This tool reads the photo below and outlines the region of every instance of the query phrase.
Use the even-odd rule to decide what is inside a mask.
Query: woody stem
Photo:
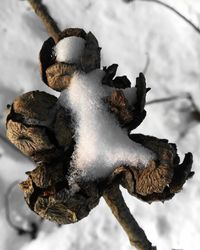
[[[61,32],[53,18],[50,15],[46,7],[42,2],[41,0],[28,0],[28,1],[39,18],[40,18],[44,25],[46,29],[50,36],[54,39],[55,43],[57,43],[59,39],[59,36],[60,32]]]
[[[110,208],[112,212],[120,224],[122,226],[128,237],[132,246],[136,247],[136,249],[141,250],[156,250],[156,248],[152,247],[152,243],[148,240],[143,229],[139,226],[137,222],[132,215],[124,200],[121,192],[118,185],[114,185],[105,191],[103,196],[107,204]]]

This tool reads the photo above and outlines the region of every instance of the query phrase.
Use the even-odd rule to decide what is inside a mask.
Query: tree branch
[[[146,102],[146,105],[149,105],[159,103],[167,102],[181,99],[189,99],[189,93],[184,93],[181,95],[176,95],[162,98],[154,99],[150,101]]]
[[[148,240],[146,236],[144,231],[140,227],[137,222],[131,214],[129,209],[126,204],[124,200],[121,192],[118,185],[113,185],[113,186],[105,191],[103,196],[107,204],[110,208],[112,212],[128,236],[130,241],[131,245],[135,247],[139,250],[156,250],[156,248],[152,246],[151,242]]]
[[[153,2],[161,5],[167,8],[172,11],[180,17],[192,27],[196,32],[200,34],[200,28],[197,26],[191,21],[178,11],[176,9],[169,5],[159,0],[123,0],[126,2],[140,1],[147,2]]]
[[[142,72],[145,76],[147,72],[150,64],[150,57],[148,51],[146,54],[146,62],[144,68]]]
[[[196,115],[195,115],[197,119],[195,120],[200,120],[200,112],[199,108],[195,102],[191,94],[187,92],[183,93],[179,95],[176,95],[162,98],[154,99],[150,101],[146,102],[146,105],[150,105],[160,103],[172,101],[183,99],[187,99],[191,104],[191,106],[193,109]]]
[[[52,18],[48,12],[48,11],[45,5],[43,5],[41,0],[28,0],[28,1],[34,10],[35,12],[41,20],[42,21],[50,36],[54,39],[55,43],[57,43],[59,39],[59,36],[60,32],[61,32],[53,18]]]

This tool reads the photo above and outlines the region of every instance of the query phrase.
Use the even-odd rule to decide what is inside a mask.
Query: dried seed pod
[[[20,184],[20,187],[24,193],[25,200],[31,209],[41,217],[60,224],[65,224],[74,223],[80,220],[88,215],[91,209],[95,207],[98,203],[101,195],[98,186],[95,182],[85,182],[79,178],[72,178],[68,174],[67,159],[63,164],[63,162],[50,164],[46,165],[41,165],[32,171],[27,174],[29,175],[28,179]]]
[[[64,63],[56,63],[47,68],[46,73],[47,82],[49,87],[57,91],[61,91],[69,86],[73,73],[78,69],[77,65],[73,65]]]
[[[63,153],[64,149],[69,147],[72,141],[73,130],[70,124],[70,116],[66,117],[65,115],[65,111],[62,107],[57,105],[57,98],[44,92],[33,91],[16,98],[11,108],[10,113],[7,118],[7,136],[10,141],[21,151],[26,155],[31,157],[35,161],[49,161]]]
[[[40,60],[40,67],[41,77],[45,84],[46,84],[53,89],[57,91],[61,91],[66,88],[67,88],[70,82],[71,78],[73,74],[76,70],[81,70],[85,72],[88,72],[95,69],[100,68],[100,50],[97,39],[90,31],[87,35],[84,30],[76,28],[71,28],[65,30],[61,32],[59,41],[67,37],[74,36],[83,38],[86,42],[84,52],[80,59],[80,63],[74,64],[65,63],[61,63],[57,62],[53,50],[54,46],[56,45],[52,38],[45,41],[41,49],[39,58]]]
[[[34,156],[37,152],[41,152],[41,151],[45,152],[50,151],[55,148],[54,147],[54,146],[50,141],[47,135],[46,134],[45,128],[31,127],[25,125],[19,122],[14,122],[16,121],[9,120],[7,124],[7,134],[6,134],[8,138],[22,153],[28,156]]]
[[[121,166],[114,171],[111,178],[96,181],[83,180],[80,173],[70,166],[71,157],[74,150],[74,143],[72,139],[73,134],[73,130],[70,125],[70,114],[57,105],[57,99],[43,92],[36,91],[27,93],[16,99],[13,104],[7,120],[7,134],[9,139],[25,154],[29,156],[39,164],[36,169],[27,173],[29,177],[26,181],[22,182],[20,186],[24,193],[25,200],[31,209],[42,217],[60,224],[74,223],[88,215],[91,209],[97,205],[104,190],[117,179],[131,194],[144,201],[151,202],[157,200],[163,201],[172,198],[176,192],[180,191],[185,182],[193,173],[191,171],[192,159],[191,154],[186,155],[184,162],[180,165],[175,145],[169,144],[167,140],[161,140],[154,137],[141,135],[128,135],[131,139],[156,153],[157,155],[157,161],[151,161],[146,168],[141,169],[137,167]],[[120,92],[114,95],[112,102],[122,107],[127,108],[127,103],[123,96]]]

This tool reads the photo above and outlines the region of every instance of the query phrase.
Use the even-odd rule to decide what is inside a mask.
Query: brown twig
[[[142,72],[145,76],[147,72],[150,64],[150,57],[148,51],[146,54],[146,62],[144,68]]]
[[[112,187],[106,190],[103,196],[107,204],[118,221],[125,231],[129,238],[131,245],[135,247],[139,250],[156,250],[156,248],[152,246],[151,242],[148,240],[146,236],[144,231],[140,227],[137,222],[131,214],[129,209],[126,204],[124,200],[121,192],[118,185],[113,185]]]
[[[167,8],[172,11],[180,17],[190,25],[196,32],[200,34],[200,28],[197,26],[191,21],[178,11],[176,9],[169,5],[159,0],[123,0],[126,2],[140,1],[149,2],[153,2],[161,5]]]
[[[187,93],[183,93],[183,95],[178,95],[167,97],[162,98],[154,99],[150,101],[146,102],[146,105],[150,105],[160,103],[172,101],[180,99],[189,99],[189,94]]]
[[[151,101],[146,102],[146,105],[150,105],[160,103],[166,102],[173,101],[181,99],[186,99],[190,102],[193,109],[199,118],[200,116],[200,112],[199,108],[196,104],[191,94],[186,92],[187,93],[181,93],[183,94],[168,97],[160,98],[151,100]],[[199,119],[200,118],[196,119],[199,120]]]
[[[50,36],[54,39],[55,43],[57,43],[59,39],[59,36],[60,32],[61,32],[53,18],[50,15],[46,7],[42,2],[41,0],[28,0],[28,1],[34,10],[35,12],[41,20],[42,21]]]

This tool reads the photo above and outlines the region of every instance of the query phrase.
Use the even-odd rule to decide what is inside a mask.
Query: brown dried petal
[[[129,133],[134,129],[138,127],[144,119],[146,115],[146,111],[144,109],[145,104],[146,100],[146,94],[148,89],[146,89],[146,81],[144,76],[141,72],[136,80],[136,89],[137,101],[134,105],[134,106],[129,105],[122,91],[118,89],[113,91],[111,95],[111,96],[105,98],[105,102],[108,102],[110,111],[114,113],[119,122],[122,127],[127,129],[128,133]],[[118,88],[126,88],[126,86],[130,87],[130,82],[127,78],[126,76],[118,77],[117,77],[113,80],[112,78],[114,77],[118,65],[114,64],[109,67],[104,69],[106,73],[106,74],[103,80],[102,84]]]
[[[111,112],[115,114],[116,117],[122,126],[125,124],[126,124],[133,120],[133,114],[130,110],[127,99],[125,97],[122,91],[120,90],[113,90],[110,96],[106,97],[105,100],[109,105],[109,108]]]
[[[61,202],[51,202],[51,204],[48,200],[48,207],[47,205],[47,201],[45,204],[44,199],[40,198],[39,198],[36,203],[35,205],[35,209],[40,217],[51,221],[61,225],[62,224],[67,224],[74,223],[78,221],[78,219],[75,212],[74,211],[67,208],[66,205]]]
[[[142,112],[144,109],[146,101],[146,91],[147,93],[146,84],[146,80],[144,75],[142,74],[144,73],[140,73],[138,77],[136,79],[136,83],[135,87],[137,88],[137,102],[135,106],[135,107],[138,112]]]
[[[100,67],[100,59],[101,61],[100,54],[100,50],[97,39],[95,37],[91,32],[89,32],[86,37],[86,43],[83,56],[82,55],[81,62],[81,69],[85,72],[87,73],[95,69],[101,68]]]
[[[130,138],[136,142],[139,143],[148,148],[157,154],[157,161],[150,161],[146,168],[125,166],[120,166],[116,168],[111,177],[109,183],[116,181],[126,188],[130,194],[135,196],[140,199],[149,203],[156,201],[164,201],[172,198],[175,193],[179,192],[182,188],[185,182],[194,174],[191,170],[193,160],[191,153],[186,154],[183,163],[179,165],[179,158],[177,154],[176,145],[168,143],[168,141],[163,139],[159,139],[154,137],[137,134],[131,134]]]
[[[63,63],[55,63],[46,70],[47,84],[48,86],[57,91],[61,91],[65,89],[69,86],[73,73],[77,70],[77,66],[75,65]]]
[[[65,111],[62,107],[58,105],[57,98],[44,92],[35,91],[24,94],[16,99],[13,104],[7,119],[7,135],[9,140],[20,150],[26,155],[31,156],[32,160],[36,162],[42,161],[49,162],[58,157],[69,147],[72,141],[73,131],[71,128],[71,117],[69,112],[67,116]]]
[[[170,191],[176,193],[181,191],[183,186],[187,180],[193,176],[195,172],[191,171],[193,162],[193,157],[191,153],[187,153],[187,155],[186,153],[183,161],[182,164],[178,165],[174,168],[174,175],[171,183],[170,184]]]
[[[33,91],[26,93],[16,98],[12,106],[14,112],[17,114],[21,115],[24,120],[26,120],[26,123],[37,124],[37,125],[44,124],[48,124],[53,116],[54,109],[57,102],[57,98],[55,96],[48,94],[44,92],[36,91]]]
[[[52,52],[53,52],[53,47],[55,46],[55,42],[54,41],[51,37],[47,39],[43,44],[39,54],[39,66],[41,78],[44,83],[48,85],[47,81],[46,72],[47,68],[54,64],[55,62],[55,57]]]
[[[55,121],[54,122],[54,131],[56,139],[58,142],[60,146],[67,147],[70,145],[72,141],[72,137],[74,133],[74,129],[69,125],[71,124],[70,117],[66,117],[66,113],[64,109],[62,108],[60,108],[57,112]]]
[[[33,156],[36,152],[41,151],[45,151],[50,150],[54,148],[54,146],[49,140],[49,139],[46,134],[45,128],[33,127],[28,127],[19,122],[15,122],[11,120],[9,120],[7,124],[7,130],[6,134],[8,139],[23,153],[28,156]]]
[[[162,165],[156,166],[156,165],[155,161],[151,161],[146,168],[137,170],[133,170],[134,175],[136,184],[135,186],[136,190],[137,193],[144,196],[154,193],[162,193],[165,188],[165,187],[169,185],[172,179],[173,175],[173,171],[172,167],[168,165],[166,166]]]
[[[53,164],[39,166],[34,170],[28,173],[29,176],[27,180],[20,185],[22,190],[23,190],[25,199],[30,208],[41,217],[55,222],[59,224],[64,224],[73,223],[83,218],[88,215],[91,209],[95,207],[98,203],[100,198],[100,192],[98,187],[95,182],[85,182],[82,180],[74,179],[73,183],[68,181],[68,175],[66,171],[66,166],[62,163],[57,164],[56,162]]]

